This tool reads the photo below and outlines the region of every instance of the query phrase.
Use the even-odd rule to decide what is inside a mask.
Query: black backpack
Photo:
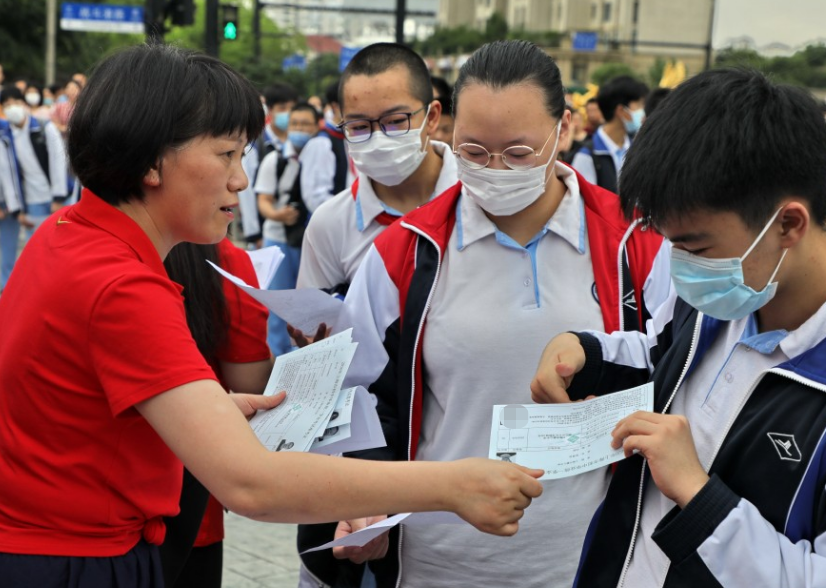
[[[301,247],[306,226],[309,220],[310,214],[302,198],[300,182],[300,175],[301,171],[300,169],[291,188],[289,194],[288,205],[297,209],[299,213],[299,217],[296,223],[290,226],[284,225],[287,244],[292,247]],[[282,176],[290,160],[286,158],[279,153],[277,156],[276,173],[276,193]]]

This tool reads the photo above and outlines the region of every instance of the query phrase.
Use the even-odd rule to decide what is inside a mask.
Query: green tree
[[[601,65],[594,70],[591,75],[591,81],[596,85],[601,86],[611,79],[618,76],[625,75],[639,79],[639,77],[633,69],[625,63],[613,62],[608,62]]]
[[[809,46],[789,57],[780,57],[770,58],[763,56],[752,50],[728,48],[721,51],[717,55],[715,61],[715,67],[747,67],[759,70],[772,77],[775,81],[813,88],[826,88],[826,45],[820,44]]]
[[[306,43],[303,36],[281,32],[272,20],[261,14],[261,59],[257,62],[254,57],[253,10],[239,3],[238,39],[234,41],[219,41],[219,55],[221,59],[238,70],[261,88],[284,76],[282,65],[284,57],[306,50]],[[206,43],[205,29],[206,15],[205,0],[195,0],[196,9],[194,26],[175,28],[166,34],[165,41],[184,47],[204,51]]]
[[[0,0],[0,48],[0,62],[3,66],[7,80],[20,77],[39,83],[45,82],[46,2],[42,0]],[[117,48],[133,44],[142,40],[142,35],[64,31],[58,28],[56,39],[56,80],[60,82],[69,78],[73,73],[88,71],[97,61]],[[142,0],[120,0],[118,4],[131,5],[143,5]]]
[[[657,57],[654,64],[648,69],[648,79],[650,87],[657,87],[661,81],[666,65],[666,60],[660,57]]]
[[[485,42],[490,42],[498,40],[505,40],[508,36],[508,25],[504,16],[498,12],[494,12],[487,21],[485,25],[484,38]]]

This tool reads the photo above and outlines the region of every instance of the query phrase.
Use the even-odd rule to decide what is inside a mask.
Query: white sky
[[[781,42],[794,47],[819,38],[826,38],[826,0],[716,0],[716,16],[713,40],[716,47],[726,46],[729,39],[745,35],[751,36],[759,47],[772,42]],[[675,1],[707,1],[705,0],[671,0]]]

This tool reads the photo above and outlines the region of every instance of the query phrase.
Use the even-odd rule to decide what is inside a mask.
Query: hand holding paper
[[[653,409],[653,384],[649,384],[578,403],[538,405],[497,405],[493,407],[489,457],[541,469],[545,472],[541,479],[555,479],[574,475],[609,465],[624,458],[622,450],[611,447],[611,433],[618,421],[636,411]]]

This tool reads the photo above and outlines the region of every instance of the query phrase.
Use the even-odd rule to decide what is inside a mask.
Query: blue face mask
[[[645,110],[641,108],[633,111],[625,107],[626,112],[631,116],[631,120],[623,120],[626,131],[630,134],[635,134],[640,130],[645,114]]]
[[[678,249],[671,250],[671,275],[677,294],[694,308],[716,319],[729,321],[741,319],[758,310],[770,301],[775,295],[777,283],[773,281],[788,250],[784,251],[775,269],[766,286],[759,292],[746,285],[742,268],[742,262],[751,252],[772,225],[781,209],[779,209],[772,217],[756,239],[741,258],[709,259]]]
[[[288,140],[295,148],[299,150],[304,147],[311,137],[311,133],[296,131],[292,131],[288,133]]]
[[[285,131],[288,129],[289,119],[289,112],[281,112],[276,114],[274,120],[274,124],[277,129],[281,131]]]

